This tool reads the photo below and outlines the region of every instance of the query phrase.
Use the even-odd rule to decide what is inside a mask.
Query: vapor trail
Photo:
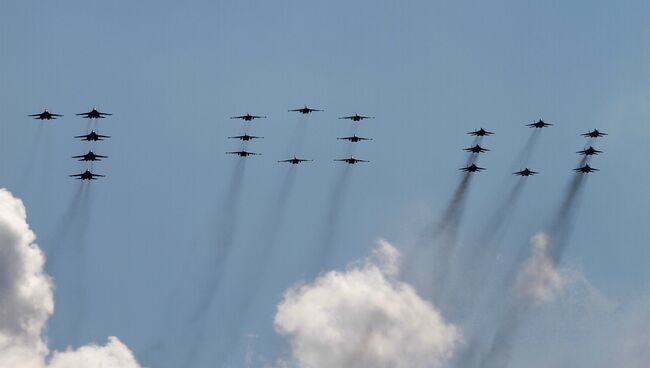
[[[246,281],[241,283],[246,286],[248,292],[244,293],[243,298],[235,301],[234,305],[230,307],[230,314],[223,318],[223,323],[229,326],[222,326],[222,331],[229,331],[230,335],[225,338],[225,344],[218,346],[216,354],[217,358],[216,367],[223,366],[231,357],[243,329],[244,323],[248,318],[253,301],[258,294],[268,267],[268,262],[276,247],[278,236],[285,219],[289,199],[293,189],[297,174],[297,169],[295,165],[291,165],[285,175],[275,202],[267,218],[269,222],[267,230],[266,242],[262,242],[255,253],[255,260],[259,260],[259,263],[247,265],[248,272]]]
[[[351,165],[347,164],[339,172],[329,197],[327,214],[324,220],[324,228],[320,238],[319,245],[314,257],[310,270],[323,268],[328,266],[331,261],[331,257],[334,252],[334,240],[336,240],[340,223],[340,217],[345,199],[345,194],[348,189],[352,171]]]
[[[516,161],[515,160],[510,168],[512,170],[510,171],[519,170],[529,162],[530,158],[536,147],[540,137],[541,133],[541,129],[534,129],[518,153],[514,156]]]
[[[190,325],[195,332],[190,339],[189,353],[186,362],[183,366],[190,367],[194,366],[200,348],[203,344],[206,332],[209,328],[207,324],[207,316],[213,300],[218,293],[226,270],[226,266],[231,252],[238,219],[239,205],[241,197],[245,168],[246,159],[238,159],[235,165],[220,208],[221,212],[216,225],[216,250],[212,253],[210,265],[214,270],[207,277],[205,284],[201,287],[200,298],[193,312],[190,316]]]
[[[83,326],[87,317],[88,307],[88,294],[85,282],[86,248],[87,235],[92,209],[91,183],[81,181],[78,186],[59,222],[55,233],[51,240],[51,247],[47,252],[48,265],[53,269],[56,265],[58,257],[65,256],[67,261],[65,271],[61,277],[66,276],[68,281],[59,283],[59,288],[67,288],[76,294],[74,301],[66,308],[75,311],[70,315],[75,317],[67,325],[68,341],[77,344]]]
[[[563,196],[559,207],[554,216],[548,232],[550,245],[549,254],[554,264],[558,264],[568,244],[568,238],[571,232],[578,200],[586,181],[586,173],[576,173],[571,180]],[[508,313],[503,316],[503,320],[498,329],[488,351],[482,359],[481,367],[502,367],[507,365],[514,345],[516,334],[523,320],[525,313],[530,307],[530,301],[520,301],[521,304],[517,305],[515,300],[509,299]],[[503,282],[507,290],[513,290],[516,281],[517,271],[525,259],[525,251],[529,248],[521,248],[519,254],[516,259],[517,261],[509,271]],[[578,165],[583,166],[587,158],[583,157]]]

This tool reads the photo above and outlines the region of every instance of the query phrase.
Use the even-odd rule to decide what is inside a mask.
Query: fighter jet
[[[479,128],[481,129],[472,132],[468,132],[467,134],[475,136],[488,136],[493,134],[495,133],[487,131],[482,128]]]
[[[524,176],[531,176],[537,174],[538,174],[538,172],[532,171],[527,168],[524,168],[526,169],[513,173],[513,175]]]
[[[253,139],[263,138],[265,137],[252,136],[247,134],[243,134],[245,135],[227,137],[230,139],[239,139],[243,141],[249,141]]]
[[[603,133],[599,131],[596,129],[593,130],[593,131],[586,133],[585,133],[581,135],[585,137],[596,138],[601,137],[607,135],[606,133]]]
[[[348,137],[341,137],[336,139],[341,140],[347,140],[351,142],[357,142],[361,141],[372,140],[372,138],[367,138],[356,136],[356,133],[355,135]]]
[[[110,138],[110,136],[102,135],[98,134],[94,131],[89,132],[91,133],[84,135],[76,136],[73,138],[80,138],[81,140],[88,141],[101,141],[105,139],[103,138]]]
[[[467,172],[479,172],[483,170],[485,170],[485,168],[479,167],[477,165],[473,164],[472,165],[462,168],[458,169]]]
[[[287,110],[290,112],[299,112],[303,114],[309,114],[313,112],[319,112],[323,111],[323,110],[308,108],[306,105],[302,108]]]
[[[584,166],[574,169],[574,171],[582,173],[589,173],[595,171],[599,171],[599,169],[593,168],[591,167],[587,164],[584,165]]]
[[[579,151],[575,152],[586,156],[596,155],[600,153],[602,153],[602,151],[594,149],[592,146],[589,146],[589,148]]]
[[[349,119],[355,122],[358,122],[365,119],[374,119],[374,117],[366,116],[362,116],[355,113],[355,115],[342,117],[339,117],[339,119]]]
[[[280,163],[290,163],[294,165],[298,164],[302,162],[312,161],[314,160],[302,159],[296,158],[295,156],[291,159],[277,161]]]
[[[554,125],[553,124],[547,123],[541,119],[534,123],[527,124],[528,127],[535,128],[542,128],[550,126]]]
[[[250,152],[243,150],[241,151],[237,151],[225,152],[228,154],[232,154],[237,155],[241,157],[246,157],[252,155],[259,155],[261,154],[257,153]]]
[[[102,158],[108,158],[108,156],[106,156],[98,155],[91,151],[83,155],[75,156],[71,157],[74,158],[80,159],[77,161],[101,161]]]
[[[251,115],[247,113],[246,115],[230,117],[230,119],[241,119],[245,121],[251,121],[255,119],[262,118],[266,118],[266,116],[261,116]]]
[[[336,159],[333,161],[338,161],[345,162],[349,164],[355,164],[359,162],[370,162],[366,160],[357,159],[353,157],[349,157],[351,158],[340,159]]]
[[[113,115],[111,114],[98,111],[95,107],[91,111],[83,113],[79,113],[75,115],[82,116],[83,118],[94,119],[104,118],[107,116]]]
[[[68,176],[76,179],[83,180],[97,180],[97,177],[105,177],[105,175],[94,174],[88,170],[86,170],[86,171],[80,174],[73,174]]]
[[[477,144],[475,146],[463,149],[467,152],[478,153],[483,153],[491,150],[487,149],[486,149]]]
[[[46,109],[42,112],[43,113],[27,115],[30,117],[34,117],[34,119],[44,120],[48,120],[55,119],[58,117],[62,117],[63,115],[51,113]]]

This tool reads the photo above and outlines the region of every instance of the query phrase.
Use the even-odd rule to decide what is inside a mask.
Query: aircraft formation
[[[487,169],[477,166],[475,161],[477,160],[478,154],[490,151],[479,144],[483,137],[495,134],[480,127],[480,129],[466,133],[472,136],[476,137],[476,143],[471,147],[465,148],[463,150],[472,154],[467,166],[458,169],[468,173],[480,172]],[[593,155],[597,155],[603,152],[589,145],[589,147],[576,152],[586,158],[584,165],[573,170],[579,173],[590,173],[600,170],[590,166],[586,161]],[[553,124],[548,123],[541,119],[537,121],[526,125],[531,128],[540,129],[553,126]],[[580,136],[588,137],[590,140],[608,135],[595,129]],[[523,177],[533,176],[540,173],[526,168],[512,174]]]
[[[96,180],[101,177],[105,177],[105,175],[97,174],[92,172],[92,164],[96,161],[102,161],[102,159],[108,158],[108,156],[96,154],[92,149],[89,149],[87,153],[71,157],[78,161],[91,163],[91,167],[78,174],[71,174],[70,177],[80,180]],[[101,141],[111,136],[108,136],[99,134],[92,130],[92,131],[84,135],[75,136],[74,138],[89,142]],[[102,119],[113,114],[101,112],[94,107],[91,111],[75,114],[87,119]],[[27,115],[32,118],[40,120],[52,120],[65,116],[60,114],[56,114],[44,109],[44,111],[40,113]]]
[[[471,154],[466,166],[458,169],[467,173],[474,173],[486,170],[486,168],[477,165],[478,156],[491,150],[481,146],[482,139],[496,133],[481,128],[466,134],[476,137],[473,145],[462,150]],[[589,146],[575,153],[585,157],[580,167],[572,169],[576,172],[585,174],[600,170],[591,166],[588,162],[590,158],[603,152],[595,148],[591,144],[592,140],[608,135],[596,129],[580,135],[589,139]],[[96,180],[106,175],[97,174],[92,172],[94,162],[108,158],[108,156],[97,154],[90,148],[87,153],[71,157],[78,161],[91,163],[91,167],[78,174],[72,174],[68,176],[81,180]],[[73,137],[83,141],[90,142],[103,141],[111,136],[99,134],[94,129],[87,133]],[[100,111],[93,107],[91,111],[75,114],[89,120],[103,119],[113,114]],[[44,109],[41,113],[26,115],[38,120],[53,120],[64,116]],[[244,149],[237,151],[229,151],[225,153],[243,158],[261,155],[261,153],[251,152]],[[359,163],[366,163],[370,161],[352,156],[333,160],[337,162],[343,162],[351,165]],[[321,109],[310,108],[305,105],[301,108],[291,109],[287,112],[297,112],[304,115],[325,111]],[[240,119],[246,122],[251,122],[256,119],[264,119],[268,116],[246,114],[245,115],[233,116],[229,119]],[[351,143],[357,143],[363,141],[369,141],[373,139],[355,135],[335,138],[339,140],[345,140]],[[265,137],[250,135],[245,131],[242,135],[231,136],[227,139],[236,139],[247,142]],[[295,155],[291,158],[276,161],[280,163],[287,163],[295,165],[315,160],[299,158]],[[534,129],[543,129],[554,125],[540,119],[535,122],[524,125]],[[374,117],[355,114],[354,115],[338,117],[357,123],[367,119],[374,119]],[[511,174],[523,177],[533,176],[540,173],[527,167]]]
[[[256,119],[264,119],[268,116],[258,115],[253,115],[246,113],[245,115],[233,116],[229,119],[240,119],[245,122],[251,122]],[[288,112],[297,112],[301,114],[306,115],[316,112],[322,112],[325,110],[312,108],[305,105],[304,107],[293,109],[289,109]],[[293,165],[297,165],[306,162],[310,162],[315,160],[299,158],[295,155],[291,158],[276,161],[279,163],[288,163]],[[265,138],[265,137],[249,135],[246,131],[241,135],[228,137],[228,139],[238,139],[244,142]],[[262,155],[259,153],[253,152],[243,149],[238,151],[229,151],[225,154],[235,155],[244,158],[252,156]],[[372,140],[372,138],[361,137],[354,134],[351,136],[337,138],[337,140],[346,140],[353,143]],[[359,122],[366,119],[374,119],[374,117],[360,115],[355,113],[354,115],[341,117],[338,119],[347,119],[353,122]],[[352,156],[348,158],[335,159],[334,161],[343,162],[349,164],[353,164],[365,162],[370,162],[367,160],[359,159]]]

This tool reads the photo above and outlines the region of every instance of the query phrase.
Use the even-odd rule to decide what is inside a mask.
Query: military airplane
[[[83,113],[79,113],[75,115],[82,116],[83,118],[94,119],[104,118],[107,116],[113,115],[111,114],[98,111],[95,107],[91,111]]]
[[[475,146],[463,149],[467,152],[478,153],[483,153],[491,150],[487,149],[486,149],[477,144]]]
[[[583,155],[588,156],[592,155],[596,155],[600,153],[602,153],[602,151],[594,149],[592,146],[589,146],[589,148],[579,151],[575,152]]]
[[[319,112],[323,111],[323,110],[308,108],[306,105],[302,108],[287,110],[290,112],[299,112],[303,114],[309,114],[313,112]]]
[[[34,119],[44,120],[48,120],[55,119],[58,117],[62,117],[63,115],[51,113],[46,109],[42,112],[43,113],[27,115],[30,117],[34,117]]]
[[[88,170],[84,172],[79,174],[73,174],[68,176],[70,177],[74,177],[75,179],[84,180],[97,180],[97,177],[105,177],[105,175],[94,174]]]
[[[479,172],[483,170],[485,170],[485,168],[479,167],[475,164],[472,164],[472,165],[462,168],[458,169],[467,172]]]
[[[347,119],[351,120],[355,122],[358,122],[365,119],[374,119],[374,117],[366,116],[359,115],[355,113],[355,115],[349,116],[339,117],[339,119]]]
[[[487,131],[482,128],[480,129],[472,132],[468,132],[467,134],[475,136],[488,136],[493,134],[495,133]]]
[[[243,134],[245,135],[227,137],[230,139],[239,139],[243,141],[249,141],[253,139],[263,138],[265,137],[253,136],[247,134]]]
[[[527,124],[528,127],[535,128],[542,128],[550,126],[554,125],[553,124],[547,123],[541,119],[534,123]]]
[[[584,165],[584,166],[574,169],[574,171],[582,173],[588,173],[596,171],[599,171],[599,169],[593,168],[591,167],[587,164]]]
[[[599,131],[596,129],[593,130],[593,131],[586,133],[585,133],[581,135],[585,137],[596,138],[601,137],[607,135],[606,133],[603,133]]]
[[[366,160],[357,159],[353,157],[349,157],[351,158],[340,159],[336,159],[333,161],[338,161],[345,162],[349,164],[355,164],[361,162],[370,162]]]
[[[240,151],[236,151],[226,152],[226,154],[233,154],[237,155],[241,157],[246,157],[252,155],[262,155],[258,153],[249,152],[244,150]]]
[[[291,159],[277,161],[280,163],[290,163],[294,165],[302,163],[303,162],[312,161],[314,160],[302,159],[296,158],[295,156]]]
[[[75,156],[71,157],[74,158],[80,159],[77,161],[101,161],[102,158],[108,158],[108,156],[106,156],[98,155],[91,151],[83,155]]]
[[[94,131],[89,132],[91,133],[84,135],[76,136],[73,138],[81,138],[81,140],[90,141],[101,141],[105,139],[103,138],[110,138],[110,136],[102,135],[98,134]]]
[[[336,139],[341,140],[347,140],[351,142],[357,142],[361,141],[372,140],[372,138],[367,138],[356,136],[356,133],[355,135],[348,137],[341,137]]]
[[[526,169],[513,173],[513,175],[524,176],[531,176],[537,174],[538,174],[538,172],[532,171],[527,168],[524,168]]]
[[[251,121],[255,119],[262,118],[266,118],[266,116],[261,116],[251,115],[247,113],[246,115],[230,117],[230,119],[241,119],[245,121]]]

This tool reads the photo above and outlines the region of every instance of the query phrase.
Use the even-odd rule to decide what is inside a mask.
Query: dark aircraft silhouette
[[[471,132],[468,132],[467,134],[475,136],[488,136],[493,134],[495,133],[487,131],[482,128],[479,129],[479,130]]]
[[[77,161],[101,161],[102,158],[108,158],[108,156],[106,156],[98,155],[91,151],[83,155],[75,156],[71,157],[74,158],[80,159]]]
[[[596,129],[593,130],[593,131],[586,133],[585,133],[581,135],[585,137],[596,138],[601,137],[607,135],[606,133],[603,133],[599,131]]]
[[[230,119],[241,119],[245,121],[251,121],[258,118],[266,118],[266,116],[261,116],[251,115],[247,113],[246,115],[230,117]]]
[[[280,163],[290,163],[294,165],[298,164],[302,162],[312,161],[314,160],[302,159],[296,158],[295,156],[291,159],[277,161]]]
[[[323,111],[323,110],[308,108],[306,105],[302,108],[287,110],[290,112],[299,112],[303,114],[309,114],[313,112],[319,112]]]
[[[535,123],[527,124],[528,127],[535,128],[542,128],[550,126],[554,125],[553,124],[547,123],[540,119],[536,122]]]
[[[342,117],[338,118],[340,119],[349,119],[355,122],[358,122],[365,119],[374,119],[374,117],[366,116],[362,116],[355,113],[355,115]]]
[[[357,159],[353,157],[349,157],[351,158],[340,159],[336,159],[333,161],[338,161],[345,162],[349,164],[355,164],[359,162],[370,162],[366,160]]]
[[[527,168],[524,168],[526,169],[513,173],[513,175],[524,176],[531,176],[537,174],[538,174],[538,172],[532,171]]]
[[[246,157],[252,155],[259,155],[261,154],[257,153],[250,152],[243,150],[241,151],[237,151],[225,152],[228,154],[233,154],[237,155],[241,157]]]
[[[589,146],[589,148],[579,151],[575,152],[583,155],[588,156],[592,155],[596,155],[600,153],[602,153],[602,151],[594,149],[592,146]]]
[[[341,137],[336,139],[341,140],[347,140],[351,142],[356,142],[368,140],[372,140],[372,138],[367,138],[356,136],[356,133],[355,135],[348,137]]]
[[[479,172],[483,170],[485,170],[485,168],[479,167],[477,165],[473,164],[472,165],[459,169],[460,170],[467,172]]]
[[[574,169],[574,171],[582,173],[591,173],[589,172],[599,171],[599,169],[593,168],[591,167],[587,164],[586,164],[582,167]]]
[[[263,138],[265,137],[252,136],[247,134],[243,134],[245,135],[227,137],[230,139],[239,139],[243,141],[249,141],[253,139]]]
[[[475,146],[463,149],[467,152],[477,153],[481,153],[486,152],[491,150],[483,148],[480,145],[476,144]]]
[[[43,113],[27,115],[30,117],[34,117],[34,119],[44,120],[48,120],[55,119],[58,117],[62,117],[63,115],[51,113],[46,109],[42,112]]]
[[[75,179],[84,180],[97,180],[96,177],[106,177],[103,175],[95,174],[91,172],[87,169],[86,171],[80,174],[73,174],[68,176],[70,177],[74,177]]]
[[[109,113],[100,112],[95,108],[94,107],[91,111],[83,113],[79,113],[75,115],[82,116],[83,118],[94,119],[104,118],[107,116],[113,115]]]
[[[98,134],[94,131],[89,132],[91,133],[84,135],[76,136],[73,138],[81,138],[81,140],[90,141],[101,141],[105,138],[110,138],[110,136],[102,135]]]

